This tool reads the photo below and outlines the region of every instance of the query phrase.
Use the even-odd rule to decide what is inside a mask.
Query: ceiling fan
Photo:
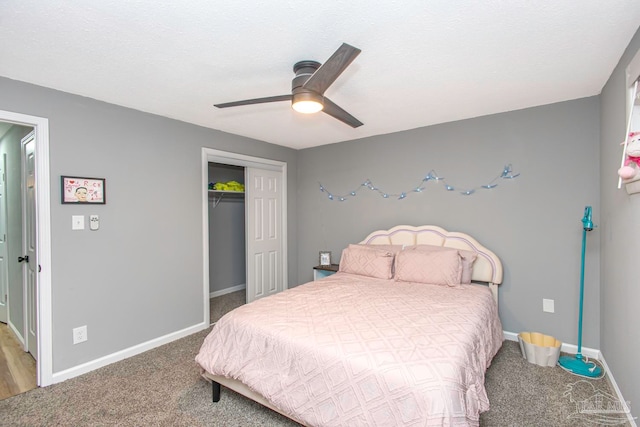
[[[364,124],[323,95],[328,88],[362,51],[345,43],[343,43],[323,65],[316,61],[306,60],[297,62],[293,67],[295,75],[292,81],[292,94],[244,100],[219,104],[214,104],[215,107],[222,108],[282,101],[291,101],[293,110],[307,114],[321,111],[337,119],[354,128]]]

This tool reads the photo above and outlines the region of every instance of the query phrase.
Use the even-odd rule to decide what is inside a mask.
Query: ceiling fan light
[[[300,113],[309,114],[315,113],[320,111],[323,109],[323,105],[315,101],[300,101],[292,105],[293,109]]]
[[[322,97],[312,93],[301,93],[299,94],[295,94],[293,97],[292,107],[295,111],[306,114],[311,114],[319,112],[323,109]]]

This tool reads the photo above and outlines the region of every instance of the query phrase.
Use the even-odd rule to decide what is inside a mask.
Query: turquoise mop
[[[591,362],[581,354],[582,338],[583,298],[584,300],[584,269],[585,263],[586,235],[587,231],[591,231],[594,227],[592,220],[592,206],[585,206],[584,216],[582,220],[583,226],[582,250],[581,261],[580,293],[579,308],[578,339],[578,353],[574,356],[563,356],[559,358],[558,365],[565,370],[576,375],[588,378],[597,378],[602,376],[602,368],[594,362]]]

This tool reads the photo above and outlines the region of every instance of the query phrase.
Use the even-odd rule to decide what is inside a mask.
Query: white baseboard
[[[242,284],[235,286],[216,291],[212,292],[211,292],[209,297],[212,298],[220,296],[237,291],[242,290],[246,288],[246,284]]]
[[[623,403],[627,417],[631,427],[637,427],[636,421],[633,417],[627,401],[624,398],[621,391],[618,386],[610,370],[602,353],[600,351],[600,356],[599,360],[601,363],[604,369],[612,387],[613,387],[619,401],[619,402]]]
[[[590,348],[585,348],[583,345],[582,350],[582,354],[587,357],[597,360],[601,363],[606,375],[615,391],[619,402],[623,402],[626,408],[629,409],[627,404],[609,368],[601,351]],[[563,343],[561,347],[561,351],[572,354],[577,354],[577,345]],[[506,340],[514,341],[518,342],[518,334],[506,331],[503,331],[503,335]],[[629,422],[632,427],[638,427],[630,411],[626,413]]]
[[[144,352],[211,327],[209,324],[201,323],[184,329],[140,344],[77,366],[59,372],[53,373],[51,384],[58,383],[75,377]],[[241,290],[246,288],[245,284],[235,286],[211,293],[210,298]]]
[[[582,346],[582,354],[587,357],[598,360],[600,360],[601,354],[599,350],[586,347]],[[578,350],[577,345],[563,343],[561,347],[561,351],[572,354],[577,354]],[[506,340],[513,341],[518,341],[518,334],[513,332],[503,331],[503,335]]]
[[[201,323],[166,335],[117,352],[71,368],[58,372],[53,373],[52,378],[52,384],[58,383],[78,376],[116,362],[139,354],[160,346],[203,330],[209,328],[209,324]]]
[[[20,332],[16,329],[15,325],[9,320],[7,324],[19,342],[22,348],[26,347],[25,346],[25,341],[23,337]]]

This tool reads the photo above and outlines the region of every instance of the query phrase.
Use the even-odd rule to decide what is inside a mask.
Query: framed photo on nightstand
[[[327,266],[331,265],[331,252],[329,251],[320,251],[319,254],[319,264],[322,266]]]

